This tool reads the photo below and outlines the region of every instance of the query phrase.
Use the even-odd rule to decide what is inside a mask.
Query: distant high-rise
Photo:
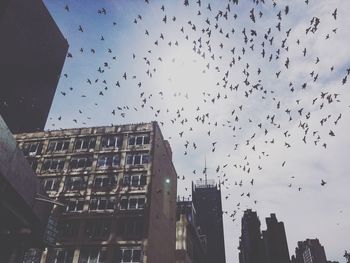
[[[193,203],[196,209],[198,216],[198,224],[202,232],[207,238],[207,262],[226,263],[225,256],[224,236],[223,229],[222,207],[221,198],[221,189],[213,182],[208,182],[206,179],[205,182],[201,184],[192,185],[192,193]]]
[[[298,242],[298,246],[295,250],[295,256],[292,256],[292,263],[327,263],[326,255],[325,252],[324,248],[320,243],[318,239],[306,239],[308,240]]]
[[[267,261],[266,254],[263,241],[261,234],[260,227],[260,221],[258,217],[256,212],[249,209],[244,212],[242,220],[242,231],[240,239],[239,250],[240,250],[239,255],[239,263],[266,263]]]
[[[283,222],[278,222],[275,214],[271,214],[266,220],[267,230],[262,231],[262,232],[268,263],[289,263],[290,261],[287,241]]]
[[[47,9],[41,0],[0,0],[0,34],[1,38],[0,45],[0,113],[12,133],[31,132],[41,130],[44,128],[56,89],[65,59],[68,48],[67,40],[63,36]]]

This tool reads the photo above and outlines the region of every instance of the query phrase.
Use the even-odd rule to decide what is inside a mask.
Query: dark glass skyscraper
[[[278,222],[275,214],[271,214],[266,220],[267,230],[262,231],[268,263],[289,263],[290,261],[287,241],[283,222]]]
[[[192,196],[194,205],[197,211],[198,216],[198,220],[197,222],[200,227],[201,232],[207,237],[207,262],[214,263],[225,263],[225,249],[224,242],[223,223],[222,212],[221,193],[221,189],[213,182],[208,183],[206,179],[204,184],[197,184],[192,186]]]

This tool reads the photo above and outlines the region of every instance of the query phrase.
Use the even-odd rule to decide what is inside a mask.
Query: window
[[[143,174],[125,174],[123,180],[123,186],[139,187],[144,186],[147,184],[147,176]]]
[[[41,153],[43,146],[43,142],[27,142],[22,145],[23,154],[26,156],[36,156],[37,154],[41,154]]]
[[[134,165],[147,164],[149,161],[149,154],[147,153],[142,153],[144,154],[138,153],[140,154],[128,154],[126,157],[126,164],[129,165]]]
[[[84,199],[82,198],[73,198],[66,200],[66,212],[78,212],[83,210],[84,204]]]
[[[41,260],[42,250],[38,249],[32,249],[34,248],[30,249],[29,249],[25,252],[23,260],[23,263],[40,263]]]
[[[137,247],[122,247],[118,250],[117,255],[117,263],[140,263],[141,261],[141,248]]]
[[[110,154],[108,155],[100,155],[98,158],[97,167],[101,169],[111,168],[112,167],[116,167],[120,165],[120,155],[118,154]]]
[[[107,136],[103,136],[101,139],[101,148],[103,149],[120,148],[122,145],[122,137],[120,136],[113,135],[109,135]]]
[[[86,178],[82,176],[77,176],[79,177],[66,177],[65,184],[65,189],[66,191],[83,190],[85,187],[86,189]]]
[[[95,197],[91,198],[90,202],[90,206],[89,209],[92,210],[99,211],[110,210],[114,210],[115,208],[115,197],[111,197],[101,196],[99,197]]]
[[[100,220],[96,221],[87,221],[86,225],[85,226],[85,234],[88,238],[93,239],[107,239],[110,233],[111,223],[111,221],[105,220]]]
[[[143,232],[143,223],[142,219],[132,218],[122,218],[118,223],[119,228],[119,232],[122,237],[129,237],[133,238],[137,237],[141,237]]]
[[[120,205],[120,209],[123,210],[135,210],[144,209],[145,205],[145,196],[128,196],[130,197],[125,196],[121,198]]]
[[[133,135],[129,136],[128,143],[129,146],[137,146],[149,144],[150,140],[149,134],[143,134],[141,135]]]
[[[95,178],[93,185],[94,188],[104,188],[111,187],[115,185],[116,185],[117,179],[117,175],[110,175],[106,174],[108,175],[97,175]]]
[[[70,142],[70,140],[58,140],[56,141],[50,141],[47,151],[48,152],[57,152],[69,150],[68,149]]]
[[[92,165],[92,156],[81,156],[77,157],[73,157],[70,161],[70,169],[79,169],[90,168]]]
[[[58,177],[54,177],[52,178],[48,178],[43,180],[42,183],[45,191],[58,191],[60,182],[61,180],[62,179]]]
[[[107,260],[107,251],[106,249],[92,248],[85,248],[80,251],[79,263],[105,263]]]
[[[76,220],[65,220],[67,221],[60,222],[58,229],[58,235],[60,239],[76,237],[78,234],[79,228],[79,224],[80,222]]]
[[[76,140],[74,149],[78,151],[91,150],[95,148],[96,140],[94,137],[89,137],[91,138],[79,138]]]
[[[43,167],[43,171],[56,172],[62,171],[64,167],[65,159],[46,159],[44,162]]]
[[[47,262],[60,263],[72,263],[74,254],[74,250],[72,249],[58,249],[53,251],[53,260],[50,261],[50,260]]]

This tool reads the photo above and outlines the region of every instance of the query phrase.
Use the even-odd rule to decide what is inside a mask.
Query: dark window
[[[73,190],[82,190],[86,188],[86,178],[81,176],[77,177],[66,177],[65,184],[65,189],[66,191]]]
[[[107,250],[102,248],[85,248],[80,250],[79,263],[105,263],[107,260]]]
[[[123,178],[123,186],[125,187],[129,186],[134,187],[138,187],[145,186],[147,183],[147,176],[143,174],[125,174]]]
[[[75,145],[75,150],[90,150],[95,148],[96,140],[93,136],[92,138],[80,138],[76,140]]]
[[[128,143],[129,146],[137,146],[149,144],[150,141],[149,134],[143,134],[141,135],[133,135],[129,136]]]
[[[91,198],[90,203],[89,209],[92,210],[100,211],[109,210],[114,210],[115,208],[115,197],[109,197],[104,196],[100,197],[95,197]]]
[[[108,155],[100,155],[98,158],[97,167],[102,168],[102,169],[107,168],[116,167],[120,165],[120,155],[118,154],[110,154]]]
[[[83,156],[79,157],[73,157],[70,161],[70,169],[79,169],[90,168],[92,165],[92,156]]]
[[[48,178],[43,180],[42,183],[45,191],[58,191],[59,186],[61,179],[62,178],[56,177],[54,178]]]
[[[141,250],[140,248],[132,247],[123,247],[119,249],[117,255],[117,263],[140,263],[141,261]]]
[[[46,159],[44,162],[43,167],[43,171],[48,171],[55,172],[62,171],[64,167],[65,159]]]
[[[122,138],[123,137],[114,135],[111,135],[107,136],[103,136],[101,139],[101,147],[102,149],[119,148],[122,146]]]
[[[117,175],[112,175],[113,174],[109,175],[97,175],[94,181],[93,187],[96,188],[103,188],[115,186],[117,181]]]
[[[43,146],[43,142],[27,142],[22,145],[23,154],[26,156],[35,156],[41,154]]]
[[[71,238],[77,236],[78,234],[80,222],[76,220],[69,220],[61,222],[60,223],[58,229],[58,234],[59,238]]]
[[[50,141],[47,152],[57,152],[69,150],[68,149],[70,141],[68,140],[60,140],[56,141]]]
[[[23,263],[40,263],[41,259],[42,251],[41,249],[29,249],[24,253]]]
[[[72,263],[74,254],[74,250],[73,249],[69,249],[63,250],[64,249],[59,249],[54,251],[53,260],[52,262],[57,263]],[[50,260],[49,262],[51,262]]]
[[[149,154],[147,153],[142,153],[137,154],[128,154],[126,157],[126,164],[129,165],[136,165],[145,164],[149,163]]]
[[[123,210],[132,210],[143,209],[145,206],[145,196],[131,196],[127,197],[125,196],[121,198],[120,205],[120,209]]]
[[[97,221],[88,221],[85,226],[85,234],[88,238],[93,239],[105,239],[109,236],[111,225],[111,221],[103,220],[99,220]]]
[[[66,202],[66,211],[69,212],[75,212],[82,211],[84,206],[84,199],[82,198],[71,198],[73,199],[68,199]]]

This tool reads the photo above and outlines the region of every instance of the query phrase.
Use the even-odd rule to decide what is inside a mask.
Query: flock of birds
[[[147,0],[142,2],[144,13],[136,14],[129,22],[129,28],[137,27],[143,32],[140,37],[140,45],[146,45],[144,54],[139,54],[138,50],[132,51],[129,63],[137,63],[145,70],[138,72],[122,72],[114,79],[104,78],[117,62],[119,54],[110,47],[103,51],[93,47],[71,47],[67,55],[67,59],[74,59],[82,54],[96,55],[106,53],[109,59],[96,66],[97,76],[83,76],[82,86],[91,86],[102,85],[93,98],[101,95],[107,97],[111,89],[120,89],[125,86],[138,92],[133,105],[119,105],[110,110],[111,117],[119,117],[127,119],[131,112],[151,112],[155,119],[166,129],[171,129],[177,142],[183,144],[184,159],[202,147],[202,142],[196,141],[196,136],[191,135],[199,129],[205,133],[206,146],[214,154],[219,145],[232,144],[231,152],[221,159],[226,161],[217,165],[214,169],[223,190],[234,186],[243,187],[246,179],[236,180],[227,174],[226,170],[231,167],[248,176],[246,184],[253,186],[255,182],[253,175],[263,170],[263,162],[269,156],[268,147],[278,144],[285,149],[293,148],[293,143],[309,144],[326,149],[330,138],[336,136],[336,127],[345,113],[326,111],[334,105],[342,102],[342,94],[329,89],[324,89],[320,81],[334,77],[338,81],[334,84],[341,88],[347,84],[350,68],[340,71],[336,65],[324,65],[322,54],[315,54],[311,47],[303,45],[311,39],[321,39],[325,46],[329,40],[337,37],[341,29],[337,29],[338,9],[329,10],[330,23],[326,27],[319,17],[315,15],[309,19],[303,34],[296,34],[297,28],[288,27],[288,16],[294,11],[293,7],[276,1],[258,0],[245,1],[231,0],[214,2],[199,0],[178,2],[180,8],[192,10],[193,17],[177,16],[173,14],[172,8],[157,1]],[[193,63],[203,75],[212,74],[216,77],[211,90],[196,90],[197,97],[193,98],[194,91],[161,90],[157,92],[158,87],[152,88],[146,86],[148,82],[157,77],[168,64],[175,64],[184,58],[168,58],[159,54],[171,54],[173,49],[190,47],[196,59]],[[297,67],[301,58],[307,61],[312,68],[310,72],[302,72],[303,76],[297,79],[289,79],[290,70]],[[96,14],[107,18],[111,28],[119,26],[118,18],[113,17],[109,8],[101,7],[96,10]],[[93,116],[84,116],[84,105],[78,105],[81,118],[73,118],[73,122],[80,126],[93,123]],[[159,105],[158,99],[162,100],[169,94],[179,101],[190,101],[190,106],[176,105]],[[207,173],[207,167],[192,170],[193,176],[178,175],[179,182],[189,179],[198,178]],[[150,7],[155,10],[154,25],[145,25],[144,20]],[[211,110],[232,105],[225,116],[218,118]],[[228,142],[227,138],[213,136],[219,127],[230,134],[232,142]],[[234,221],[241,206],[240,200],[232,212],[223,211]],[[86,34],[86,24],[76,24],[76,34]],[[67,16],[74,16],[76,11],[68,4],[63,7]],[[251,198],[253,193],[252,188],[240,194],[242,198]],[[70,96],[73,86],[59,92],[63,97]],[[301,191],[304,187],[288,182],[286,186]],[[251,113],[251,105],[258,105],[262,111]],[[326,178],[320,178],[318,183],[322,188],[327,185]],[[109,39],[102,32],[97,41],[105,42]],[[237,158],[236,152],[243,154],[241,160],[232,162],[230,158]],[[52,118],[51,122],[54,127],[60,127],[59,122]],[[71,73],[67,72],[61,76],[69,81]],[[166,30],[157,35],[156,25]],[[306,0],[301,2],[307,9],[310,3]],[[321,74],[321,68],[328,67],[328,72]],[[284,160],[279,166],[285,167],[288,160]],[[230,199],[231,193],[224,195],[225,200]],[[265,13],[269,13],[270,18],[266,22]],[[175,33],[171,31],[174,27],[179,31]],[[88,97],[83,91],[80,97]],[[61,121],[63,116],[59,116],[56,120]],[[119,69],[124,67],[119,64]],[[314,87],[320,87],[318,91]],[[256,204],[257,200],[251,200]]]

